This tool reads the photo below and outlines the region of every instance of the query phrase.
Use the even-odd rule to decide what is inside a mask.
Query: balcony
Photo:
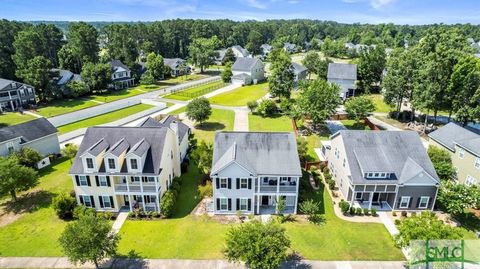
[[[128,192],[129,189],[129,192],[141,192],[141,188],[140,184],[129,184],[127,188],[127,184],[115,184],[115,191],[118,192]],[[160,188],[159,186],[157,191],[156,188],[155,184],[150,184],[144,183],[143,186],[143,192],[148,192],[155,193],[159,192]]]
[[[276,193],[277,191],[277,186],[280,193],[296,193],[297,188],[296,183],[297,182],[291,182],[293,183],[283,184],[285,183],[280,183],[280,186],[268,184],[260,184],[260,193]],[[258,185],[256,185],[255,188],[256,192],[258,189]]]

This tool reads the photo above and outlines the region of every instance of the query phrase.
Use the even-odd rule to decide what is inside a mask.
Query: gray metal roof
[[[243,71],[250,72],[253,67],[258,63],[260,63],[263,67],[263,63],[258,59],[256,58],[252,58],[238,57],[232,67],[232,70],[235,71]]]
[[[179,141],[182,141],[185,135],[187,135],[190,128],[189,126],[182,122],[182,121],[171,115],[167,115],[167,116],[160,121],[160,122],[150,117],[148,117],[137,125],[139,127],[166,127],[170,128],[170,124],[174,122],[178,123],[178,131],[177,136],[178,134]]]
[[[127,154],[131,151],[140,155],[147,153],[143,169],[143,173],[150,174],[158,174],[162,171],[160,166],[166,135],[168,128],[159,127],[129,127],[107,126],[88,127],[70,170],[70,174],[81,174],[85,172],[80,157],[86,151],[92,151],[92,147],[100,142],[103,147],[112,148],[115,153],[115,146],[118,146],[120,151],[128,144]],[[99,171],[101,173],[105,173],[105,166],[102,161]],[[127,172],[125,161],[121,168],[121,172]],[[95,150],[97,154],[100,152]]]
[[[235,162],[246,169],[254,175],[273,175],[300,176],[302,175],[295,138],[293,133],[279,132],[217,132],[215,136],[212,169],[211,174],[214,175],[231,163]]]
[[[43,137],[57,133],[57,129],[45,118],[39,118],[34,120],[19,124],[11,126],[0,128],[0,142],[2,142],[16,138],[20,137],[23,143],[38,139]]]
[[[33,86],[23,83],[7,79],[0,78],[0,91],[4,90],[8,90],[13,89],[10,87],[12,83],[16,83],[16,87],[14,89],[20,88],[20,87],[24,86],[24,85],[28,87],[33,88]]]
[[[418,134],[412,131],[374,131],[352,130],[341,130],[332,136],[332,138],[339,136],[343,141],[348,163],[350,169],[352,182],[355,184],[378,183],[385,183],[389,182],[400,183],[404,183],[423,170],[439,183],[438,177]],[[382,172],[393,173],[389,179],[365,179],[363,173],[374,172]]]
[[[455,151],[455,144],[470,151],[480,157],[480,134],[475,132],[473,130],[465,128],[455,123],[451,122],[442,127],[435,131],[429,134],[430,138],[443,145],[452,151]]]
[[[328,67],[328,71],[327,78],[330,79],[340,79],[357,80],[357,66],[356,64],[336,63],[329,63]]]

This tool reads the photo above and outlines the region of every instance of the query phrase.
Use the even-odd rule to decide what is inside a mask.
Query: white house
[[[340,96],[344,101],[347,97],[354,96],[356,87],[357,73],[357,64],[335,63],[329,63],[328,67],[327,78],[328,82],[337,84],[341,89]]]
[[[18,110],[31,104],[36,104],[35,90],[34,87],[26,84],[6,79],[0,78],[0,112],[5,111],[14,111]]]
[[[239,211],[244,214],[271,214],[276,212],[276,205],[281,198],[285,203],[286,207],[283,213],[297,213],[299,184],[302,173],[298,155],[295,137],[293,133],[257,132],[217,132],[215,137],[211,175],[213,186],[213,208],[215,214],[234,214]]]
[[[164,58],[164,64],[170,68],[170,75],[173,77],[189,74],[191,70],[184,59],[176,58]]]
[[[131,76],[131,70],[119,60],[114,60],[110,61],[110,63],[111,68],[112,72],[111,78],[112,84],[111,86],[116,89],[122,89],[130,87],[134,85],[134,80]]]
[[[294,73],[294,80],[295,84],[298,84],[299,81],[304,79],[307,77],[308,73],[308,69],[304,66],[294,62],[292,62],[292,66]]]
[[[241,46],[237,45],[235,45],[231,47],[231,48],[236,58],[246,57],[250,57],[250,52],[246,49]]]
[[[236,60],[232,67],[232,83],[240,84],[243,85],[256,84],[261,81],[265,79],[264,72],[264,66],[262,62],[258,59],[254,58],[243,58],[241,57],[236,59]]]

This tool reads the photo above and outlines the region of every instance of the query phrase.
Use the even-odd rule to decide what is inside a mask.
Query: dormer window
[[[136,170],[138,169],[138,164],[137,159],[130,159],[130,165],[131,169]]]
[[[112,170],[116,169],[115,160],[116,159],[110,158],[107,159],[109,169],[113,169]]]
[[[88,169],[94,169],[94,165],[93,160],[92,158],[86,158],[86,164]]]

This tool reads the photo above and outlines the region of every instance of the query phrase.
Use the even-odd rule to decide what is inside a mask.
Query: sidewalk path
[[[40,115],[30,111],[24,110],[23,113],[29,115],[30,115],[37,118],[42,118],[44,117]]]
[[[249,129],[249,124],[248,117],[249,113],[248,110],[235,110],[234,127],[234,131],[248,131]]]
[[[128,217],[129,212],[120,212],[117,217],[115,221],[112,226],[112,230],[115,234],[119,232],[124,223]]]
[[[386,212],[379,212],[376,214],[378,214],[380,219],[387,229],[392,236],[393,236],[399,233],[399,232],[391,218],[388,216]]]

